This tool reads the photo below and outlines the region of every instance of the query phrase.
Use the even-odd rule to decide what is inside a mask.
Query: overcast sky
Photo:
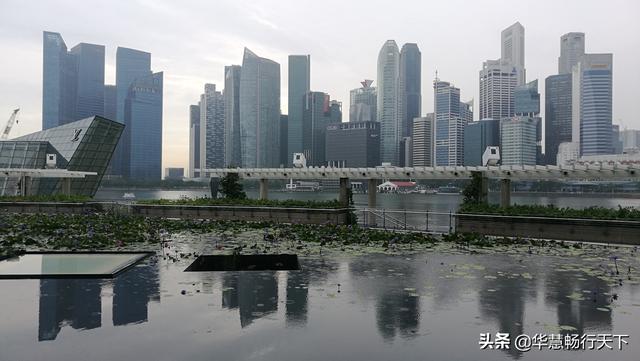
[[[386,1],[365,0],[359,1],[306,1],[302,0],[252,1],[229,0],[199,1],[138,0],[118,1],[70,0],[66,1],[0,0],[0,128],[14,107],[21,106],[20,123],[15,127],[12,137],[41,130],[42,65],[42,30],[60,32],[69,48],[80,42],[106,45],[106,83],[115,85],[115,51],[119,45],[152,53],[152,70],[164,72],[164,142],[163,167],[186,167],[188,160],[188,106],[197,102],[207,81],[223,88],[223,66],[241,63],[243,48],[248,47],[260,56],[269,58],[281,64],[282,83],[281,92],[283,114],[287,109],[287,54],[311,54],[311,90],[328,92],[332,98],[343,102],[344,121],[348,120],[348,90],[358,87],[361,79],[376,79],[377,53],[386,39],[395,39],[400,47],[406,42],[416,42],[422,53],[422,113],[431,112],[433,107],[432,79],[437,68],[440,79],[452,82],[461,89],[462,100],[478,99],[478,73],[484,60],[500,58],[500,31],[518,20],[525,28],[527,81],[539,79],[540,92],[544,93],[544,77],[557,73],[560,35],[573,31],[586,32],[586,52],[610,52],[614,54],[614,122],[629,128],[640,128],[640,117],[634,107],[640,99],[640,0],[575,0],[500,1],[496,0]]]

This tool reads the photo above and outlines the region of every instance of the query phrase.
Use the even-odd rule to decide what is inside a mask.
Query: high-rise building
[[[412,167],[412,148],[413,146],[412,141],[412,137],[402,137],[400,142],[399,151],[399,167]]]
[[[124,154],[128,156],[125,161],[125,176],[131,179],[160,180],[162,176],[162,141],[163,119],[163,73],[159,72],[136,78],[130,86],[125,102],[125,111],[124,115],[125,127],[125,133]]]
[[[517,85],[524,85],[526,77],[525,62],[525,31],[523,26],[518,21],[512,25],[501,32],[501,60],[506,63],[510,64],[514,68],[517,75]]]
[[[406,43],[401,47],[400,56],[398,88],[399,92],[398,99],[398,115],[400,123],[400,137],[410,137],[412,132],[412,125],[413,119],[420,116],[421,112],[421,53],[416,43]]]
[[[200,159],[201,169],[218,168],[223,168],[224,164],[225,144],[224,145],[225,131],[225,117],[224,98],[221,92],[216,90],[216,84],[205,84],[204,94],[201,98],[200,111]]]
[[[237,65],[225,66],[225,85],[223,93],[224,97],[224,166],[238,166],[241,164],[240,119],[240,88],[241,66]]]
[[[247,168],[267,168],[279,166],[280,154],[279,128],[280,118],[280,65],[272,60],[260,57],[245,47],[240,82],[240,126],[241,148],[241,166]]]
[[[326,160],[328,165],[340,167],[375,167],[380,165],[380,150],[379,123],[373,121],[359,122],[351,121],[353,122],[335,123],[327,125],[326,134]]]
[[[59,33],[44,31],[43,36],[43,87],[42,110],[42,126],[44,130],[80,119],[96,115],[104,116],[104,77],[105,47],[100,45],[80,43],[68,51],[65,42]]]
[[[117,116],[117,104],[116,97],[117,99],[116,93],[117,95],[116,86],[114,85],[105,85],[104,90],[104,117],[111,120],[115,120]]]
[[[435,133],[435,165],[440,166],[450,166],[463,165],[464,157],[464,129],[466,122],[460,116],[460,90],[448,82],[442,81],[436,78],[434,81],[434,101]]]
[[[291,162],[293,157],[289,155],[288,150],[288,115],[282,114],[280,118],[280,165],[287,166]]]
[[[559,145],[564,142],[572,142],[572,80],[571,72],[547,77],[545,83],[545,164],[556,164]]]
[[[518,74],[515,68],[510,63],[500,60],[489,60],[483,63],[483,69],[479,72],[480,84],[480,111],[479,115],[480,119],[488,118],[499,119],[512,116],[515,112],[514,105],[514,90],[518,83]]]
[[[189,123],[190,124],[189,131],[189,178],[196,178],[200,177],[200,172],[195,170],[201,168],[200,159],[200,105],[189,105],[189,114],[190,118]]]
[[[571,32],[561,36],[560,43],[560,56],[558,59],[558,74],[570,74],[573,68],[585,53],[585,34],[580,32]]]
[[[402,128],[401,127],[398,110],[399,70],[399,61],[400,56],[397,44],[394,40],[388,40],[382,47],[378,56],[377,69],[377,82],[378,86],[377,103],[377,118],[380,123],[381,149],[381,162],[390,164],[397,165],[399,161],[399,145]]]
[[[612,124],[612,86],[613,54],[586,54],[580,58],[579,62],[573,69],[573,82],[576,87],[572,89],[574,97],[573,110],[579,105],[579,116],[580,152],[581,156],[610,154],[614,151],[611,140]],[[574,117],[574,126],[578,123]]]
[[[460,117],[465,123],[469,123],[473,121],[473,115],[474,101],[472,98],[472,100],[465,102],[461,102],[460,105]]]
[[[339,122],[340,114],[335,114],[340,111],[338,105],[332,106],[329,95],[325,93],[312,91],[307,93],[304,98],[303,117],[303,151],[307,161],[307,165],[316,166],[326,165],[326,158],[325,154],[326,148],[326,130],[328,124]]]
[[[502,165],[536,165],[538,157],[538,150],[539,118],[524,116],[515,116],[501,119],[500,126],[501,161]]]
[[[620,125],[615,124],[613,125],[612,126],[612,138],[613,154],[623,154],[623,143],[621,139],[620,138]]]
[[[623,150],[640,149],[640,131],[632,129],[625,129],[620,131],[620,136],[619,138],[622,142]]]
[[[124,148],[131,149],[131,146],[123,143],[129,140],[126,136],[126,128],[131,127],[136,120],[135,118],[129,119],[131,123],[127,123],[125,116],[125,103],[131,86],[136,79],[152,75],[151,66],[151,54],[143,51],[128,48],[118,47],[116,51],[116,117],[114,120],[125,124],[125,134],[116,148],[112,159],[111,174],[118,176],[126,176],[127,170],[131,155],[124,152]]]
[[[500,122],[495,119],[488,118],[473,122],[469,122],[465,127],[464,134],[464,166],[485,166],[482,163],[482,157],[487,147],[492,146],[499,146],[500,142]]]
[[[434,166],[434,155],[435,133],[435,119],[433,113],[430,113],[423,117],[414,118],[413,122],[412,139],[413,146],[412,149],[412,163],[414,167],[430,167]]]
[[[350,95],[349,121],[353,122],[372,121],[376,121],[377,105],[377,93],[376,88],[371,86],[374,80],[365,80],[361,82],[362,86],[361,88],[351,89]]]
[[[525,115],[534,117],[540,114],[540,95],[538,91],[538,83],[537,79],[535,80],[523,85],[517,86],[514,91],[514,111],[516,115]]]
[[[288,143],[283,145],[287,154],[299,153],[303,151],[302,136],[303,131],[302,118],[304,97],[310,90],[310,55],[289,55],[288,60],[288,133]],[[287,156],[288,164],[292,163],[293,157]]]

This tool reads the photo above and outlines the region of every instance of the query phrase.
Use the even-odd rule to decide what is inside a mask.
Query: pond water
[[[445,247],[413,254],[397,255],[382,254],[307,256],[300,257],[300,271],[230,272],[182,272],[195,258],[188,254],[195,249],[189,246],[170,255],[162,251],[112,280],[0,280],[2,320],[0,324],[0,360],[155,360],[492,360],[637,360],[640,353],[640,286],[638,280],[639,256],[634,248],[529,252],[526,248],[471,254]],[[480,333],[510,332],[512,340],[519,334],[630,334],[622,350],[578,351],[543,350],[517,351],[511,343],[509,350],[479,350]],[[616,254],[620,275],[615,274],[611,254]]]

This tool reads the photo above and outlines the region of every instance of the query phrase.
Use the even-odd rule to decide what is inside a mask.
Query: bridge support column
[[[63,178],[61,182],[62,182],[62,194],[69,196],[71,193],[71,178]]]
[[[366,221],[368,226],[376,226],[376,215],[370,210],[375,209],[376,205],[377,190],[378,180],[376,179],[369,179],[368,182],[367,194],[368,200],[368,204],[367,206],[370,211],[367,214],[367,219]]]
[[[349,178],[340,178],[339,181],[340,186],[339,195],[339,202],[342,206],[347,207],[349,206],[348,191]]]
[[[501,179],[500,186],[501,195],[500,202],[500,206],[504,208],[508,207],[510,206],[511,190],[511,180],[509,179]]]
[[[268,198],[268,180],[264,178],[263,178],[259,180],[259,184],[260,200],[267,200]]]

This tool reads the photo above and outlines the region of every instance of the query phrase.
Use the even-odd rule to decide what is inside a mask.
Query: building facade
[[[524,85],[526,77],[525,62],[525,28],[518,22],[515,23],[501,32],[501,60],[506,63],[510,64],[515,69],[517,81],[517,85]]]
[[[535,118],[526,116],[516,116],[508,118],[503,118],[500,122],[501,165],[536,165],[538,156],[538,129],[539,118]]]
[[[195,170],[201,168],[200,159],[200,104],[197,105],[190,105],[189,110],[189,125],[190,123],[189,132],[189,178],[196,178],[200,177],[200,172]]]
[[[538,116],[540,112],[540,94],[538,91],[538,81],[534,80],[526,84],[517,86],[514,90],[514,113],[517,115]]]
[[[282,145],[285,149],[284,151],[290,155],[294,153],[301,153],[303,149],[302,139],[303,135],[303,111],[304,97],[310,90],[310,55],[289,55],[288,60],[288,124],[287,122],[288,130],[287,143]],[[291,156],[287,156],[288,163],[284,164],[291,164],[293,160]]]
[[[585,53],[585,34],[580,32],[571,32],[561,36],[560,43],[560,56],[558,59],[558,74],[570,74],[574,66],[578,63],[580,59]]]
[[[377,70],[377,118],[380,123],[381,151],[381,161],[388,164],[397,165],[399,161],[399,144],[401,132],[401,127],[398,110],[399,68],[400,56],[397,44],[394,40],[388,40],[382,47],[378,55]]]
[[[518,74],[516,68],[510,64],[499,59],[500,60],[489,60],[483,63],[483,68],[480,72],[480,87],[479,91],[480,101],[480,111],[479,115],[480,119],[488,118],[499,119],[506,117],[510,117],[515,114],[514,103],[514,92],[518,82]]]
[[[377,121],[377,92],[375,87],[372,87],[373,80],[365,80],[361,82],[362,86],[361,88],[351,89],[350,94],[349,121],[357,122],[368,121]]]
[[[280,118],[280,65],[272,60],[260,57],[245,47],[240,82],[240,127],[241,149],[241,167],[250,168],[267,168],[279,166],[280,154],[279,128]]]
[[[436,79],[434,82],[434,106],[435,128],[435,166],[453,166],[462,165],[464,160],[464,129],[466,122],[460,116],[460,110],[461,106],[460,97],[460,89],[447,82]]]
[[[557,75],[553,75],[546,78],[545,83],[545,164],[557,164],[557,158],[559,145],[564,142],[572,142],[572,82],[571,73],[565,73]]]
[[[435,126],[435,119],[433,113],[430,113],[423,117],[414,118],[413,122],[412,139],[413,146],[412,149],[412,162],[414,167],[430,167],[434,166]]]
[[[411,137],[413,119],[420,116],[421,112],[421,53],[416,43],[406,43],[401,47],[400,56],[398,88],[399,92],[398,99],[398,115],[400,123],[400,138]]]
[[[237,65],[225,66],[225,84],[223,93],[224,99],[224,166],[238,166],[241,162],[240,127],[240,88],[241,66]]]
[[[380,159],[380,132],[379,134],[380,125],[378,122],[370,121],[364,122],[346,122],[334,123],[327,125],[326,132],[326,161],[329,166],[346,167],[375,167],[381,164]]]
[[[337,103],[333,108],[329,95],[323,92],[309,92],[304,96],[303,111],[303,151],[307,161],[307,165],[314,166],[321,166],[326,165],[326,132],[328,124],[339,122],[340,120],[339,108]]]
[[[123,149],[125,154],[124,173],[125,177],[138,180],[160,180],[162,175],[163,103],[163,73],[160,72],[137,78],[131,85],[125,103],[125,140]]]
[[[482,157],[487,147],[500,145],[500,122],[497,120],[488,118],[466,124],[464,134],[464,166],[485,166],[482,163]]]
[[[200,152],[201,168],[205,169],[212,168],[223,168],[225,159],[225,142],[225,106],[224,98],[221,92],[216,89],[216,84],[205,84],[204,94],[201,98],[200,111],[200,144],[202,145]]]

